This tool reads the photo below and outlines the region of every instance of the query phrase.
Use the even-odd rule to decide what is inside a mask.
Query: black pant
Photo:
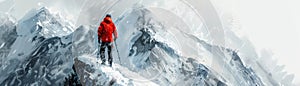
[[[108,50],[108,59],[110,66],[112,63],[112,59],[113,61],[112,56],[112,51],[111,53],[112,49],[112,44],[114,43],[110,42],[102,42],[100,48],[100,57],[102,61],[102,63],[105,63],[106,59],[105,58],[105,49],[107,46]]]

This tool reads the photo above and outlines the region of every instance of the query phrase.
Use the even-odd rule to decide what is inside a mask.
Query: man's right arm
[[[102,32],[102,30],[103,28],[101,23],[100,26],[98,28],[98,43],[100,43]]]
[[[102,30],[103,28],[101,23],[100,26],[98,28],[98,37],[100,38],[102,34]]]

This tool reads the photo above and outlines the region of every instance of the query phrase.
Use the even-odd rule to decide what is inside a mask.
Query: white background
[[[234,0],[235,5],[234,10],[235,8],[239,17],[240,17],[242,29],[246,32],[248,37],[258,50],[264,49],[271,50],[274,56],[278,61],[278,63],[285,66],[285,70],[289,73],[295,73],[295,78],[294,83],[300,86],[300,59],[299,61],[300,53],[300,4],[299,0]]]

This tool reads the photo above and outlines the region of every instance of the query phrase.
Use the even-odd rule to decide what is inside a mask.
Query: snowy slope
[[[143,85],[152,86],[156,86],[158,85],[149,81],[147,82],[138,82],[135,80],[133,80],[126,77],[132,76],[137,77],[145,79],[134,72],[133,72],[117,64],[114,65],[113,68],[112,68],[108,66],[98,64],[97,61],[101,61],[97,59],[96,60],[96,56],[88,55],[82,55],[77,58],[79,59],[75,59],[75,65],[77,68],[77,70],[76,70],[78,74],[82,74],[80,76],[81,80],[85,80],[81,82],[83,83],[81,84],[88,85],[110,85],[108,84],[115,85],[119,85],[123,86],[134,85],[134,86],[139,85],[137,86]],[[123,71],[123,74],[119,72],[119,71]]]

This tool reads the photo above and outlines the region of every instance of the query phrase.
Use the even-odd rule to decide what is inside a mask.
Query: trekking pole
[[[99,38],[98,41],[100,42],[97,42],[97,46],[98,50],[97,51],[97,55],[96,60],[97,58],[97,64],[100,58],[100,50],[101,44]]]
[[[120,64],[122,64],[120,58],[119,52],[117,47],[116,40],[115,40],[114,44],[115,44],[118,56],[118,57]]]
[[[100,58],[100,45],[101,47],[100,43],[96,44],[98,45],[97,48],[98,46],[97,57],[98,58]]]

